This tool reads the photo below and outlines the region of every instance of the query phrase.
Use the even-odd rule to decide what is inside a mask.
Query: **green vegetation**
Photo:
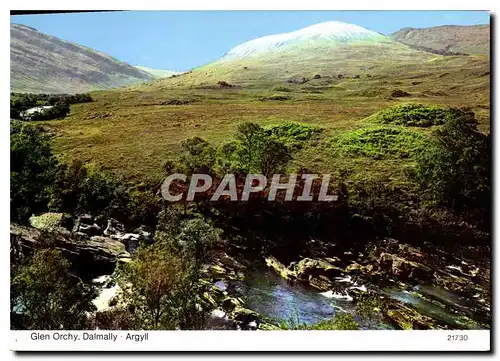
[[[10,175],[11,185],[11,219],[24,224],[31,215],[49,211],[76,214],[90,213],[102,217],[112,217],[134,223],[151,224],[154,220],[159,209],[158,197],[153,197],[150,189],[145,189],[139,193],[135,186],[128,186],[106,174],[90,169],[80,161],[76,159],[69,165],[58,162],[51,149],[51,135],[40,126],[13,120],[11,124],[11,171]]]
[[[121,264],[115,276],[124,293],[112,301],[113,308],[90,317],[91,327],[118,329],[203,329],[211,306],[207,306],[203,269],[215,261],[214,254],[233,251],[239,255],[266,256],[281,252],[292,258],[322,254],[335,244],[336,250],[390,237],[433,246],[478,244],[490,236],[490,176],[489,101],[489,77],[479,75],[490,70],[487,57],[443,57],[420,53],[415,61],[402,62],[385,55],[368,66],[364,59],[375,54],[361,45],[349,50],[349,61],[343,60],[348,49],[340,46],[305,72],[302,65],[252,62],[214,69],[211,65],[175,77],[136,87],[91,93],[91,101],[57,100],[72,105],[67,121],[41,120],[36,124],[11,120],[11,221],[26,224],[28,217],[50,211],[77,216],[90,213],[102,229],[109,218],[116,218],[129,230],[143,225],[155,236],[152,245],[142,239],[134,255]],[[333,175],[331,184],[342,197],[339,203],[250,201],[213,204],[199,200],[166,207],[157,190],[167,173],[208,173],[218,178],[227,173],[287,174],[304,172]],[[85,327],[81,313],[90,310],[90,291],[80,287],[80,281],[67,275],[69,266],[57,251],[35,250],[33,256],[13,267],[12,304],[30,308],[22,317],[14,312],[13,322],[18,328],[59,327],[62,317],[56,307],[46,307],[55,320],[51,324],[33,307],[36,291],[45,303],[58,302],[75,312],[67,317],[77,327]],[[378,299],[357,299],[356,316],[339,312],[333,319],[306,326],[298,318],[280,326],[285,329],[352,330],[387,313]],[[11,100],[11,119],[32,106],[52,104],[46,96],[14,95]],[[381,44],[399,59],[416,56],[416,52],[399,44]],[[393,89],[405,91],[407,100],[426,104],[405,104],[390,96]],[[49,284],[49,279],[41,274],[45,262],[51,279],[61,279],[65,288]],[[302,79],[307,85],[287,81],[291,79]],[[332,61],[338,62],[340,69],[332,69]],[[475,110],[457,109],[463,105]]]
[[[461,116],[469,110],[464,110],[455,108],[435,106],[427,106],[420,104],[409,103],[395,106],[385,109],[367,118],[368,119],[379,123],[396,125],[422,127],[429,127],[435,125],[442,125],[448,120]]]
[[[74,104],[92,102],[93,100],[89,94],[35,94],[11,93],[10,112],[10,118],[13,119],[36,120],[48,120],[65,118],[70,112],[69,104]],[[24,112],[32,107],[52,106],[51,108],[40,110],[28,115]]]
[[[386,127],[382,127],[364,128],[344,133],[332,138],[330,142],[334,155],[338,156],[355,155],[367,157],[374,159],[401,158],[406,158],[414,156],[419,152],[423,150],[427,143],[427,137],[420,133],[402,128]]]
[[[220,240],[221,230],[217,229],[200,219],[181,221],[171,211],[164,211],[160,214],[156,238],[156,242],[152,245],[140,247],[134,254],[133,261],[125,264],[118,272],[118,281],[124,291],[120,301],[131,310],[131,317],[134,323],[146,329],[204,329],[206,320],[206,312],[199,297],[203,292],[203,286],[200,282],[202,265],[210,259],[210,251]]]
[[[489,137],[477,131],[477,122],[472,113],[465,113],[446,122],[444,126],[436,131],[434,140],[425,152],[421,153],[418,159],[418,175],[424,194],[428,199],[456,210],[466,210],[471,213],[475,210],[481,210],[482,215],[488,215],[489,203],[489,198],[491,194],[490,172],[491,152],[491,146]]]
[[[336,313],[331,320],[327,320],[321,321],[315,324],[309,325],[300,322],[300,318],[297,314],[296,319],[292,318],[289,319],[288,322],[284,322],[280,324],[280,328],[284,330],[360,330],[360,325],[356,321],[353,315],[349,313]]]
[[[298,149],[305,145],[304,143],[321,133],[323,130],[321,127],[313,125],[295,122],[286,122],[278,124],[271,124],[264,127],[265,133],[271,137],[285,144],[289,149],[294,150]]]
[[[11,215],[11,219],[19,221],[26,221],[33,214],[38,214],[46,210],[47,205],[50,199],[51,188],[57,169],[57,161],[51,150],[50,141],[50,135],[40,127],[35,126],[18,121],[11,121],[10,126],[11,139],[10,152],[10,159],[11,167],[10,171],[11,193],[10,197]]]
[[[92,300],[96,295],[95,290],[85,284],[79,279],[69,273],[70,264],[63,256],[61,252],[50,245],[50,238],[47,244],[41,247],[31,256],[27,257],[21,253],[19,249],[11,249],[11,328],[16,329],[43,330],[64,330],[85,329],[89,328],[87,313],[95,310]]]

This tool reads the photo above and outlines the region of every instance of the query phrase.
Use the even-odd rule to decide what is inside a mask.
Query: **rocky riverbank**
[[[329,297],[340,298],[359,302],[368,297],[378,300],[376,313],[381,313],[384,320],[399,329],[420,329],[439,328],[452,329],[489,328],[491,296],[489,273],[489,264],[485,263],[478,264],[465,257],[460,258],[429,246],[425,249],[400,242],[393,239],[388,239],[375,243],[365,252],[347,251],[337,252],[337,256],[318,258],[303,258],[286,266],[275,257],[271,256],[266,258],[266,264],[283,278],[292,283],[297,282],[316,289]]]
[[[368,311],[377,315],[382,323],[388,324],[397,329],[428,329],[432,328],[453,329],[489,328],[491,313],[490,263],[467,255],[474,254],[474,249],[460,253],[447,252],[425,243],[420,246],[411,245],[392,239],[384,239],[364,246],[347,249],[316,241],[310,241],[302,256],[291,262],[282,262],[279,254],[269,254],[257,260],[245,250],[226,242],[213,252],[210,263],[203,268],[204,293],[200,295],[200,302],[209,313],[209,328],[220,329],[266,330],[279,328],[279,321],[258,313],[247,305],[243,297],[228,286],[232,281],[245,281],[249,269],[257,262],[263,263],[291,285],[300,284],[327,298],[341,300],[355,304],[367,304]],[[71,263],[75,273],[89,280],[104,275],[112,275],[117,264],[131,261],[131,255],[139,244],[154,242],[153,236],[142,227],[131,231],[115,220],[99,221],[88,215],[83,215],[75,219],[59,213],[50,213],[30,218],[31,227],[11,224],[11,238],[13,247],[22,252],[30,252],[40,242],[49,240]],[[102,310],[109,309],[109,294],[116,291],[116,285],[106,282],[107,286],[102,288],[102,293],[96,301]]]

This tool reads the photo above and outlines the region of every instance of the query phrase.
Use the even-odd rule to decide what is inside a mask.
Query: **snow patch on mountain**
[[[285,46],[305,41],[314,41],[319,40],[345,43],[355,41],[372,39],[374,40],[386,38],[380,34],[357,25],[335,21],[330,21],[317,24],[292,32],[266,36],[246,42],[235,47],[225,54],[222,59],[241,58],[272,51],[277,50]]]

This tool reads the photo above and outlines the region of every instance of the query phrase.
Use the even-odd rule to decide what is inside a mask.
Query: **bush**
[[[370,116],[368,119],[379,123],[397,125],[423,127],[428,127],[436,125],[442,125],[446,121],[465,114],[470,110],[447,107],[433,106],[435,105],[428,106],[420,104],[409,104],[398,105],[383,110]]]
[[[446,122],[441,129],[435,131],[433,141],[425,152],[421,152],[418,158],[418,175],[424,196],[431,201],[460,211],[474,209],[479,210],[484,214],[489,214],[491,190],[490,179],[491,146],[489,137],[478,131],[476,127],[477,123],[472,112],[460,114]]]
[[[388,127],[376,127],[372,128],[364,128],[340,134],[330,140],[330,145],[336,155],[357,155],[367,157],[374,159],[404,158],[416,156],[428,143],[428,137],[423,134],[402,128]]]
[[[52,152],[50,145],[50,135],[41,127],[13,120],[10,125],[10,162],[11,166],[10,173],[10,192],[11,220],[23,223],[33,214],[45,212],[51,195],[51,191],[58,165],[55,157]]]
[[[201,138],[197,137],[193,137],[181,142],[182,152],[179,158],[179,163],[181,169],[190,174],[197,173],[211,173],[215,162],[216,150],[208,142]]]
[[[25,262],[17,267],[14,267],[14,271],[11,276],[11,328],[16,329],[41,330],[61,330],[88,329],[88,322],[87,313],[95,310],[92,300],[96,295],[95,290],[83,284],[83,282],[69,273],[69,262],[64,258],[59,250],[47,248],[38,250]]]
[[[280,86],[274,88],[274,91],[281,92],[291,92],[291,89],[286,87]]]
[[[264,127],[265,134],[281,142],[291,149],[300,149],[304,143],[323,131],[321,127],[313,125],[295,122],[286,122],[288,123],[275,124]]]
[[[354,318],[353,314],[345,313],[337,313],[329,320],[324,320],[312,325],[308,325],[300,321],[300,316],[299,318],[298,313],[295,318],[291,317],[287,322],[283,322],[278,326],[282,329],[287,330],[359,330],[359,325]]]
[[[70,110],[69,104],[63,101],[59,101],[50,108],[32,113],[34,114],[22,116],[27,119],[36,121],[37,120],[47,120],[60,119],[64,118],[69,114]]]
[[[124,302],[131,311],[133,322],[140,325],[142,329],[161,329],[165,330],[184,329],[200,329],[205,327],[205,315],[198,302],[200,270],[197,263],[185,255],[174,252],[166,242],[156,242],[154,245],[139,247],[134,254],[133,261],[126,264],[118,271],[118,281],[123,291],[122,296]]]

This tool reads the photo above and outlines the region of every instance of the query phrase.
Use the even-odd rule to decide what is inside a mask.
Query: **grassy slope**
[[[339,133],[372,125],[365,117],[386,107],[403,102],[414,102],[455,106],[470,106],[476,112],[482,131],[489,131],[490,64],[488,56],[443,57],[424,53],[416,58],[389,60],[389,54],[364,64],[365,70],[359,68],[361,62],[346,62],[346,66],[326,67],[325,62],[306,67],[290,63],[278,71],[277,65],[270,63],[268,71],[249,67],[246,73],[240,71],[242,64],[233,65],[227,73],[212,75],[199,74],[200,70],[171,79],[160,80],[145,86],[121,90],[96,92],[92,94],[96,101],[92,103],[72,105],[70,117],[64,120],[45,122],[57,132],[56,149],[66,159],[77,157],[104,169],[136,180],[161,179],[162,173],[161,166],[165,159],[176,155],[182,140],[196,135],[215,143],[227,142],[239,122],[249,121],[265,124],[278,121],[297,121],[319,125],[325,128],[321,138],[295,155],[290,168],[305,166],[313,170],[341,174],[354,181],[370,178],[382,178],[401,186],[413,186],[407,182],[406,171],[413,166],[411,159],[388,159],[376,160],[362,156],[334,157],[326,140]],[[318,73],[324,78],[311,80],[303,85],[286,83],[289,73],[299,73],[305,77]],[[406,90],[412,96],[394,99],[389,96],[394,89]],[[361,79],[335,79],[338,73],[351,74],[355,68]],[[217,80],[233,81],[239,87],[223,89],[217,87]],[[262,101],[261,98],[275,94],[286,96],[290,100],[280,101]],[[170,100],[183,100],[191,103],[183,105],[167,105]],[[289,91],[279,91],[280,87]],[[405,49],[400,48],[404,56]]]
[[[85,92],[97,89],[105,89],[128,85],[152,79],[152,75],[134,67],[95,50],[65,41],[56,37],[45,34],[23,25],[11,24],[11,39],[10,48],[11,70],[11,91],[16,92],[49,93],[70,93]]]
[[[489,54],[490,50],[490,26],[487,24],[483,25],[463,26],[453,26],[449,25],[419,29],[411,28],[404,28],[390,35],[392,38],[403,43],[418,46],[428,47],[437,50],[446,50],[454,52],[459,52],[473,54]]]
[[[180,72],[168,70],[160,69],[155,69],[142,66],[134,66],[138,69],[145,72],[150,74],[156,78],[162,78],[169,77],[173,75],[179,74]]]

